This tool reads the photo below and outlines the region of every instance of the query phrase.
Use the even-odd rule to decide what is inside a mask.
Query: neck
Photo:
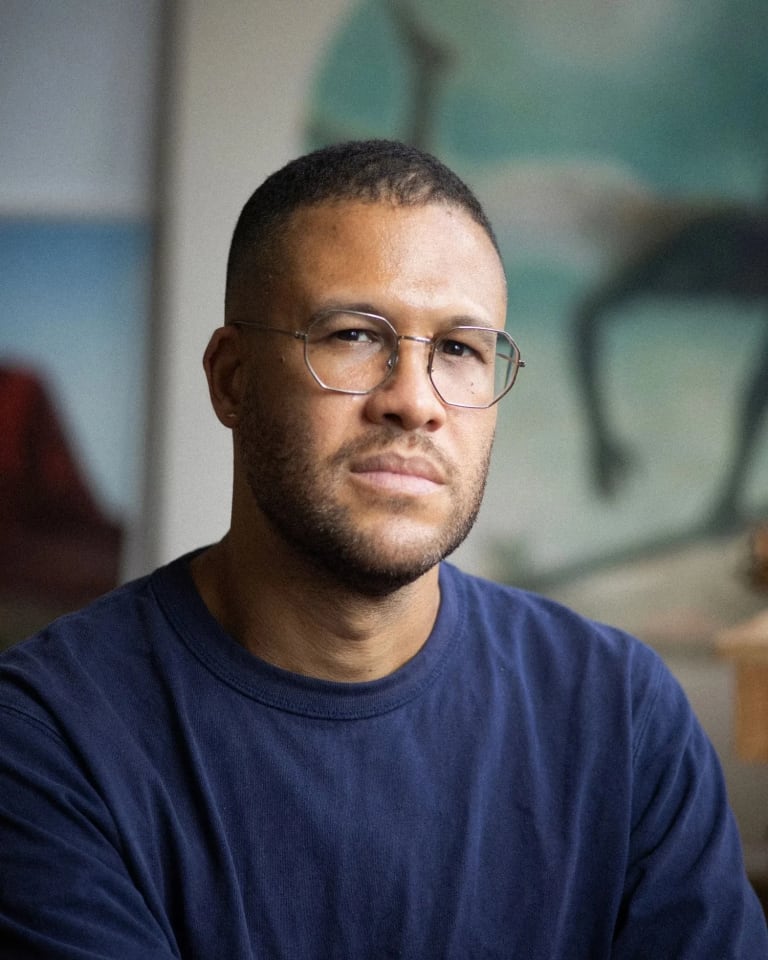
[[[438,570],[434,568],[418,580],[383,597],[368,597],[288,556],[277,557],[271,549],[256,557],[239,550],[231,533],[192,561],[191,574],[209,610],[227,631],[250,652],[271,664],[296,673],[333,681],[358,682],[374,680],[390,674],[414,656],[423,645],[433,627],[439,604]]]

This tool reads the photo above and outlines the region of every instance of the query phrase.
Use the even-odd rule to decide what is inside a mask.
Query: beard
[[[243,400],[237,438],[246,480],[257,505],[274,532],[313,565],[319,574],[369,597],[383,597],[417,580],[455,550],[465,540],[475,522],[483,497],[490,462],[491,442],[472,473],[456,484],[456,469],[450,465],[428,437],[386,425],[373,425],[365,436],[346,444],[324,462],[314,452],[313,431],[305,419],[284,414],[278,418],[269,412],[275,404],[260,403],[256,386],[251,382]],[[451,492],[447,518],[440,528],[400,538],[395,549],[383,543],[380,535],[365,530],[356,522],[354,508],[344,505],[335,494],[347,475],[349,459],[394,448],[425,456],[440,464]],[[410,497],[387,495],[384,507],[394,520],[411,515],[415,505]]]

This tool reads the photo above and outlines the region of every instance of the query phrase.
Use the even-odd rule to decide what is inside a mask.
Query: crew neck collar
[[[371,682],[345,683],[319,679],[293,673],[267,663],[246,650],[225,631],[208,610],[194,584],[188,564],[199,550],[178,559],[156,571],[151,578],[151,586],[161,606],[189,651],[217,678],[242,694],[270,707],[306,716],[334,720],[353,720],[379,715],[398,708],[416,697],[436,680],[457,644],[462,631],[459,596],[462,586],[459,572],[449,564],[441,564],[439,575],[441,599],[434,627],[426,642],[414,657],[391,674]]]

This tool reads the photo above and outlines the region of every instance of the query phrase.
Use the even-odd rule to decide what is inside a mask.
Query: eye
[[[359,343],[368,344],[377,342],[381,339],[380,335],[377,331],[363,328],[350,328],[335,331],[329,335],[332,338],[347,343]]]
[[[355,346],[373,348],[380,347],[387,338],[388,331],[375,318],[361,314],[337,312],[322,316],[312,324],[308,331],[310,342],[326,349],[341,349],[345,347]]]
[[[467,344],[454,339],[439,340],[438,349],[444,356],[459,358],[468,358],[473,356],[477,352]]]
[[[471,361],[481,364],[493,364],[495,359],[495,353],[497,346],[497,332],[486,328],[475,328],[465,327],[448,331],[436,344],[435,356],[444,362],[461,361]]]
[[[454,361],[465,361],[486,362],[485,352],[482,348],[482,344],[471,340],[447,337],[438,341],[435,353],[440,360],[449,362]]]

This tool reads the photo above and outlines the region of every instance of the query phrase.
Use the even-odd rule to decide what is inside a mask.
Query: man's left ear
[[[228,324],[215,330],[204,353],[203,364],[208,383],[210,399],[216,416],[223,425],[232,428],[237,423],[244,390],[244,373],[242,351],[242,340],[236,327]]]

